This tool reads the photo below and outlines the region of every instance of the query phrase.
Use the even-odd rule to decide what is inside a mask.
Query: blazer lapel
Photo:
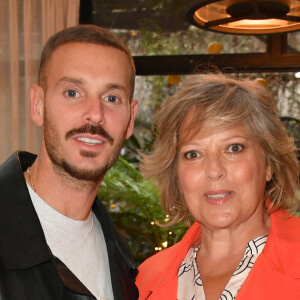
[[[84,285],[67,267],[64,263],[60,261],[57,257],[53,256],[53,263],[55,264],[56,268],[57,271],[64,284],[68,289],[65,293],[68,295],[68,299],[96,299],[93,295]]]
[[[132,259],[129,250],[121,243],[121,239],[110,219],[106,210],[100,200],[96,197],[93,207],[93,211],[97,217],[101,225],[105,239],[106,243],[109,261],[112,285],[114,297],[115,300],[131,299],[133,300],[138,298],[138,291],[134,283],[134,279],[137,274],[137,268]]]
[[[33,206],[26,184],[23,174],[23,171],[34,162],[36,156],[28,153],[22,152],[19,153],[22,164],[19,160],[18,154],[16,151],[0,168],[0,250],[5,266],[10,269],[23,269],[32,267],[47,261],[51,260],[52,256],[49,250],[38,218]]]

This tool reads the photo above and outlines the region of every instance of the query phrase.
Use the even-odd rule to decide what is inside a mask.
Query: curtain
[[[41,129],[34,125],[30,116],[30,86],[37,81],[39,62],[41,51],[43,46],[49,37],[59,30],[69,27],[77,25],[79,20],[79,5],[80,0],[0,0],[0,137],[2,142],[0,144],[0,164],[15,150],[24,150],[38,153],[39,149],[41,133]]]

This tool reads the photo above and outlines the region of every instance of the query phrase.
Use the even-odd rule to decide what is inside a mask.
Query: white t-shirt
[[[85,222],[72,219],[58,212],[50,206],[34,192],[30,185],[27,184],[32,201],[42,226],[46,239],[47,243],[53,254],[61,260],[98,300],[114,300],[113,296],[107,249],[101,226],[95,215],[92,213]]]

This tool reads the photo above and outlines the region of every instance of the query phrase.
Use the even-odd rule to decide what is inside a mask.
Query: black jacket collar
[[[35,160],[37,156],[24,152],[15,152],[0,168],[0,250],[3,261],[7,268],[12,269],[23,269],[35,266],[44,262],[51,260],[52,255],[48,247],[38,218],[32,203],[26,184],[23,173]]]

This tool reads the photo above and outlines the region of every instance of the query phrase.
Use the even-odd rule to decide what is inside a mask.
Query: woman
[[[187,222],[196,221],[187,232],[179,243],[158,253],[140,265],[137,281],[141,299],[215,300],[220,299],[300,299],[300,220],[286,212],[296,206],[296,195],[298,166],[293,141],[288,137],[275,112],[275,105],[269,92],[260,84],[250,80],[239,80],[213,74],[192,76],[178,93],[169,99],[158,114],[156,123],[158,134],[152,154],[143,157],[141,169],[147,178],[155,178],[161,191],[162,205],[167,214],[172,216],[172,224],[181,221]]]

